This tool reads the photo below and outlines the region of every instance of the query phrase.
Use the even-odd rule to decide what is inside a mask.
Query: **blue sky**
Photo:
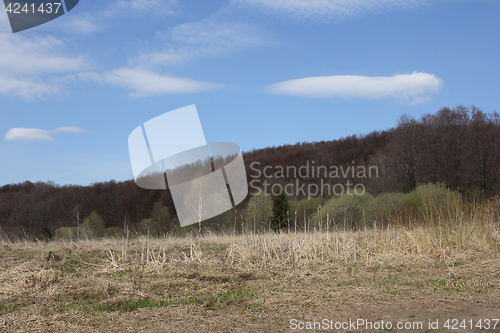
[[[237,143],[244,150],[308,141],[331,140],[350,135],[392,128],[403,113],[416,116],[437,111],[443,106],[474,105],[489,113],[499,107],[500,49],[500,1],[336,0],[239,0],[217,1],[135,0],[82,0],[72,11],[56,20],[24,32],[12,34],[5,11],[0,14],[0,185],[26,181],[53,181],[60,184],[88,184],[100,181],[129,179],[133,178],[126,140],[133,129],[155,116],[187,105],[196,104],[207,141],[224,141]]]

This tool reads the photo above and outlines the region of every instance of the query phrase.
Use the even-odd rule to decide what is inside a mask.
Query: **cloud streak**
[[[225,20],[221,14],[215,14],[207,18],[197,21],[180,24],[162,32],[157,32],[156,39],[160,42],[160,46],[134,56],[129,57],[127,65],[119,68],[101,73],[92,72],[80,73],[75,76],[84,81],[92,81],[115,86],[129,90],[132,97],[146,97],[156,95],[194,93],[220,88],[224,86],[216,83],[198,81],[191,79],[176,77],[165,74],[169,66],[183,64],[202,58],[212,57],[258,46],[265,43],[263,35],[258,28],[248,24]],[[142,3],[145,7],[148,2]]]
[[[124,67],[101,74],[93,73],[84,73],[78,76],[83,80],[93,80],[102,83],[110,84],[133,91],[129,96],[136,97],[143,97],[155,95],[191,93],[205,91],[221,87],[222,85],[213,83],[205,82],[159,74],[154,72],[138,68],[128,68]]]
[[[150,67],[159,66],[164,66],[187,62],[199,58],[203,58],[221,55],[252,48],[265,44],[266,42],[262,32],[254,26],[238,22],[228,21],[221,19],[220,15],[213,15],[213,16],[194,22],[190,22],[178,25],[164,32],[157,33],[157,37],[164,42],[163,49],[155,52],[144,53],[138,56],[130,58],[130,64],[134,66]]]
[[[443,83],[441,79],[432,74],[418,72],[414,72],[410,74],[401,74],[390,77],[374,77],[347,75],[341,75],[313,77],[284,81],[270,85],[268,89],[271,93],[278,94],[309,97],[326,97],[359,98],[377,99],[384,98],[394,98],[408,101],[412,103],[420,103],[428,100],[428,95],[439,91]]]
[[[46,130],[34,128],[13,128],[8,131],[5,135],[5,140],[10,141],[19,141],[23,142],[36,141],[50,141],[54,140],[53,134],[60,133],[81,133],[86,131],[80,128],[72,126],[67,126],[65,127],[61,127],[51,130]]]
[[[428,4],[431,0],[232,0],[231,3],[238,5],[247,5],[263,9],[272,11],[276,13],[285,13],[294,16],[306,19],[331,18],[338,19],[355,16],[363,13],[378,12],[393,9],[409,9]]]
[[[169,66],[183,64],[202,58],[214,57],[256,47],[266,43],[263,32],[254,25],[227,19],[227,10],[223,9],[208,17],[197,21],[179,24],[169,29],[156,33],[156,40],[154,44],[144,41],[143,44],[150,44],[145,51],[128,57],[128,63],[118,68],[101,72],[81,72],[74,76],[84,81],[92,81],[126,89],[131,91],[130,96],[137,97],[145,97],[155,95],[195,93],[220,88],[221,84],[206,82],[167,75]],[[147,15],[172,15],[177,8],[181,6],[177,0],[118,0],[113,2],[104,9],[93,13],[85,13],[61,24],[66,24],[67,28],[79,31],[83,33],[90,33],[100,29],[101,21],[107,21],[112,18],[125,16],[132,12]]]

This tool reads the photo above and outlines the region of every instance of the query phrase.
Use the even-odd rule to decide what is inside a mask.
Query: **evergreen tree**
[[[272,216],[271,225],[272,229],[276,231],[282,228],[286,228],[287,222],[287,213],[289,209],[288,202],[287,198],[283,190],[279,195],[273,198]]]

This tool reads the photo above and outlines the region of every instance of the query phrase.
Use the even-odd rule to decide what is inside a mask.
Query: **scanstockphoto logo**
[[[135,181],[138,186],[148,189],[167,189],[167,183],[171,192],[181,226],[185,226],[200,222],[226,212],[244,200],[248,194],[247,180],[242,153],[238,145],[226,142],[213,142],[207,144],[195,105],[191,105],[158,116],[137,127],[129,136],[128,141],[130,158]]]
[[[52,1],[34,0],[29,1],[17,0],[4,0],[5,6],[13,33],[19,32],[28,29],[35,27],[53,20],[65,14],[74,8],[79,2],[79,0],[56,0]]]

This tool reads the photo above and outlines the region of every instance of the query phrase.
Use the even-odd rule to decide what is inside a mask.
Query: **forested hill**
[[[418,120],[405,115],[400,118],[396,127],[383,132],[374,132],[363,136],[355,135],[337,140],[295,144],[254,150],[244,153],[244,157],[249,185],[252,181],[259,180],[250,188],[251,192],[265,180],[273,184],[287,184],[293,180],[291,175],[281,176],[275,173],[282,168],[310,165],[330,167],[376,167],[377,177],[361,178],[353,177],[349,174],[340,179],[309,174],[300,181],[310,184],[317,184],[321,181],[333,183],[347,180],[363,184],[367,191],[375,195],[387,191],[411,191],[419,183],[441,182],[464,193],[471,193],[492,196],[500,193],[500,116],[496,113],[485,113],[475,107],[458,106],[452,109],[444,108],[433,114],[426,114]],[[55,230],[62,227],[74,227],[94,211],[104,220],[106,228],[110,230],[137,229],[140,222],[160,214],[169,215],[167,231],[177,229],[178,224],[170,191],[140,189],[132,180],[121,182],[111,181],[84,186],[61,186],[50,183],[32,183],[28,181],[21,184],[11,184],[0,187],[0,232],[4,237],[51,238],[55,236]],[[245,211],[246,201],[237,207],[240,215]],[[303,199],[302,194],[290,196],[289,200]],[[265,166],[269,168],[266,174],[262,172]]]

